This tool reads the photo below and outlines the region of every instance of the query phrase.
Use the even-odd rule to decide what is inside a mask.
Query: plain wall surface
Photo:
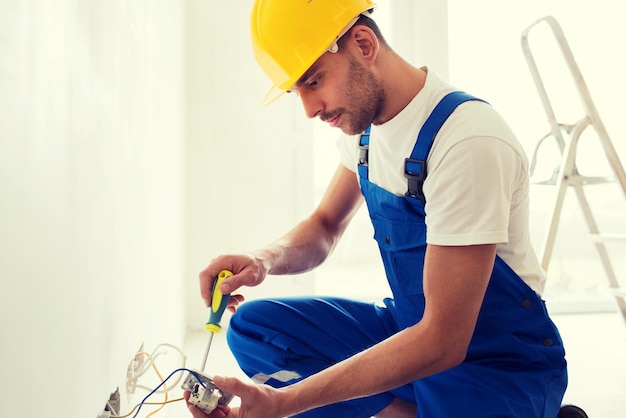
[[[3,389],[44,387],[36,402],[2,403],[1,416],[44,416],[50,412],[78,417],[96,416],[117,385],[122,393],[122,413],[142,398],[126,399],[124,387],[126,367],[142,342],[148,352],[161,342],[182,346],[186,328],[202,328],[208,316],[198,293],[197,273],[220,252],[252,250],[275,238],[312,208],[312,149],[310,123],[290,98],[266,110],[259,105],[270,84],[253,61],[247,34],[251,1],[221,3],[219,8],[208,2],[69,1],[46,4],[35,1],[15,1],[0,3],[0,250],[0,276],[5,286],[1,298]],[[311,293],[314,284],[308,279],[290,277],[266,285],[264,292],[271,294]],[[197,368],[200,359],[188,359],[188,366]]]
[[[296,96],[286,95],[270,106],[262,108],[261,103],[271,84],[254,60],[249,39],[249,19],[252,1],[220,2],[219,7],[213,2],[194,0],[186,3],[186,113],[187,139],[185,173],[186,238],[185,267],[187,328],[202,329],[208,317],[206,309],[199,295],[198,274],[215,257],[223,253],[252,251],[277,238],[313,209],[312,170],[313,142],[312,121],[307,120]],[[266,281],[263,287],[244,291],[248,299],[259,296],[312,293],[313,288],[312,277],[306,274],[302,276],[288,276]],[[227,324],[227,314],[223,322]]]
[[[52,1],[0,1],[0,279],[0,326],[3,400],[0,406],[1,417],[96,417],[111,392],[124,381],[126,366],[143,341],[148,349],[163,341],[181,344],[184,338],[183,297],[183,159],[184,155],[183,90],[183,8],[180,2],[76,0]]]

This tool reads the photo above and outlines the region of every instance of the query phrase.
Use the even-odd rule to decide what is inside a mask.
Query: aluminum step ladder
[[[583,189],[585,185],[602,183],[617,180],[626,197],[626,174],[602,121],[592,100],[586,84],[562,30],[556,19],[550,15],[537,20],[524,30],[521,37],[522,49],[549,122],[550,130],[537,144],[530,167],[532,173],[536,165],[538,149],[547,138],[554,138],[560,151],[561,160],[552,177],[543,184],[554,184],[557,188],[552,214],[543,245],[541,264],[544,270],[548,271],[566,192],[569,186],[573,188],[583,213],[591,237],[607,275],[610,289],[615,298],[618,308],[626,323],[626,291],[620,286],[606,248],[604,239],[610,235],[600,233],[588,201]],[[549,26],[561,51],[579,94],[585,114],[581,119],[572,124],[560,123],[557,119],[531,49],[528,38],[530,31],[537,26],[544,23]],[[593,128],[599,140],[615,178],[591,177],[581,176],[576,165],[577,148],[581,134],[589,127]],[[626,236],[611,236],[611,238],[626,238]]]

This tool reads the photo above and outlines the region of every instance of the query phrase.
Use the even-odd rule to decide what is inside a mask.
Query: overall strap
[[[425,198],[422,191],[423,183],[427,174],[426,161],[432,147],[435,138],[440,129],[448,118],[460,104],[472,100],[482,100],[461,91],[455,91],[445,95],[432,111],[419,132],[418,137],[410,157],[405,159],[404,173],[408,183],[408,189],[406,196],[418,198],[425,204]]]
[[[360,177],[364,179],[368,179],[368,164],[369,144],[371,125],[369,125],[366,129],[361,135],[359,141],[359,152],[358,173]]]
[[[485,101],[460,91],[454,91],[446,95],[435,107],[425,122],[420,131],[410,157],[405,159],[404,173],[408,183],[408,189],[405,196],[421,199],[424,204],[425,200],[423,195],[422,188],[427,173],[426,166],[426,161],[433,144],[435,138],[440,129],[448,118],[459,105],[470,100],[474,100]],[[363,179],[368,179],[368,160],[370,135],[371,125],[361,134],[359,141],[360,155],[359,153],[358,172],[359,176]]]

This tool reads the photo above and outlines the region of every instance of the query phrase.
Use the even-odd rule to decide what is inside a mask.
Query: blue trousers
[[[492,418],[500,417],[555,418],[567,383],[566,369],[560,344],[537,340],[533,335],[554,333],[549,321],[533,320],[531,315],[515,327],[515,333],[477,336],[465,362],[450,370],[377,395],[326,406],[297,416],[310,418],[317,417],[368,418],[381,411],[396,397],[418,404],[418,418],[457,418],[461,417]],[[266,383],[275,387],[288,385],[328,367],[372,346],[398,331],[394,301],[387,299],[384,306],[337,298],[287,298],[276,300],[260,300],[245,302],[231,320],[227,336],[229,345],[241,368],[249,376],[265,376]],[[415,356],[421,355],[416,347]],[[554,342],[560,340],[556,333]],[[546,309],[539,305],[538,311]]]

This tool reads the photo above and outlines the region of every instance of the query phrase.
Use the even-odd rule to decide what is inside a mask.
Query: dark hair
[[[369,17],[365,15],[361,14],[359,18],[353,27],[357,25],[362,25],[367,27],[371,29],[379,40],[380,44],[388,48],[390,48],[384,37],[379,27],[375,21]],[[338,41],[338,45],[340,49],[344,46],[348,35],[352,31],[349,31],[341,37]]]

